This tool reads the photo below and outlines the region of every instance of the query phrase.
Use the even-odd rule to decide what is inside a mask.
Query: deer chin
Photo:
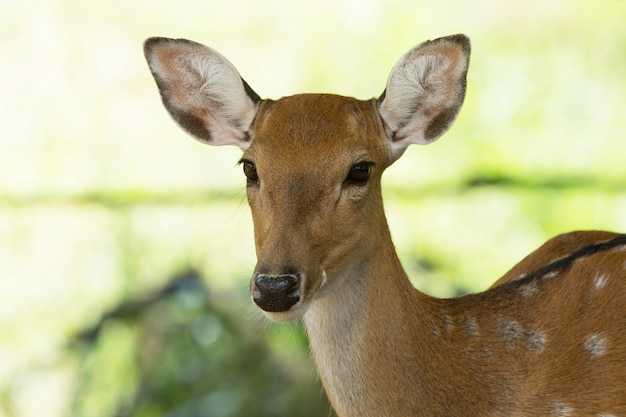
[[[270,320],[276,322],[282,322],[293,321],[301,319],[304,315],[308,309],[311,303],[306,301],[301,301],[292,307],[288,311],[280,312],[270,312],[262,310],[264,315]]]

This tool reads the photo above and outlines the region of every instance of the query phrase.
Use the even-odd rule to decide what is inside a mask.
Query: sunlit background
[[[526,253],[554,234],[575,229],[626,229],[626,0],[476,1],[459,0],[175,1],[5,1],[0,4],[0,417],[327,416],[331,413],[308,358],[306,341],[298,324],[269,325],[254,312],[247,297],[247,281],[254,264],[252,231],[236,149],[206,147],[183,134],[167,116],[143,58],[142,41],[149,36],[181,37],[207,44],[228,57],[260,96],[274,98],[301,92],[331,92],[367,99],[381,94],[390,68],[405,51],[423,40],[460,32],[470,35],[473,45],[466,103],[455,126],[437,144],[411,148],[385,176],[385,202],[395,241],[405,266],[420,290],[443,297],[485,289]]]

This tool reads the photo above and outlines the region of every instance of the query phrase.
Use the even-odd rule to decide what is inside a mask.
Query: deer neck
[[[313,354],[319,374],[331,401],[340,416],[385,416],[391,409],[399,415],[412,415],[428,401],[432,390],[425,386],[424,374],[429,367],[435,367],[434,361],[439,355],[438,351],[445,349],[428,328],[437,301],[422,294],[413,287],[399,261],[385,223],[377,235],[380,240],[368,260],[350,270],[336,289],[314,302],[304,316],[304,320]],[[406,404],[390,403],[392,398],[406,398]],[[396,391],[391,395],[386,395],[390,390]]]

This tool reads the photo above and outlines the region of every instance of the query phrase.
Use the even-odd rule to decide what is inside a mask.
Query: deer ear
[[[158,86],[165,107],[179,125],[197,139],[212,145],[236,145],[245,150],[250,144],[249,128],[254,118],[261,99],[245,82],[231,63],[221,55],[212,49],[197,43],[183,39],[151,38],[144,43],[144,52],[149,66]]]
[[[451,126],[457,115],[464,100],[466,85],[466,76],[469,64],[470,48],[469,38],[459,34],[425,42],[417,46],[404,55],[391,71],[385,91],[378,101],[379,112],[385,124],[393,155],[396,159],[401,155],[409,144],[427,144],[436,140]]]

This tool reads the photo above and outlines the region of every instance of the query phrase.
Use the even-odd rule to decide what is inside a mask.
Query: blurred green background
[[[399,254],[418,288],[436,296],[447,296],[485,289],[518,260],[550,236],[573,229],[609,229],[626,232],[626,0],[477,1],[443,0],[194,1],[160,2],[147,1],[7,0],[0,3],[0,306],[0,417],[201,416],[330,416],[330,410],[314,372],[300,324],[270,325],[253,309],[247,295],[248,278],[254,265],[253,240],[237,149],[207,147],[187,137],[166,115],[142,54],[142,41],[149,36],[185,37],[209,45],[227,56],[261,97],[275,98],[300,92],[328,92],[368,98],[381,94],[389,71],[403,53],[420,41],[458,32],[469,34],[473,44],[466,103],[456,124],[444,138],[429,147],[413,147],[385,174],[385,205]]]

